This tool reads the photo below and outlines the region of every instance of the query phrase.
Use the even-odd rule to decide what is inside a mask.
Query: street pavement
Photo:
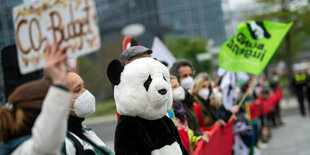
[[[264,155],[310,155],[310,120],[309,111],[306,117],[302,117],[299,113],[297,102],[296,98],[292,98],[283,102],[282,101],[283,120],[285,124],[283,126],[277,127],[272,129],[272,136],[270,140],[267,144],[260,145],[261,147],[261,154]],[[305,100],[305,106],[307,103]]]
[[[88,127],[92,128],[105,144],[113,150],[114,150],[114,136],[115,128],[117,123],[117,119],[116,115],[110,115],[112,116],[98,117],[99,118],[86,119],[84,124]]]
[[[261,155],[310,155],[310,118],[309,114],[305,117],[301,117],[298,110],[297,100],[294,98],[290,98],[282,101],[281,104],[284,125],[272,129],[272,137],[268,143],[260,145],[260,148],[259,148]],[[93,128],[97,135],[114,151],[114,135],[115,129],[117,122],[116,115],[111,116],[103,117],[88,119],[83,123],[87,126]],[[306,110],[307,108],[307,103],[305,100]]]

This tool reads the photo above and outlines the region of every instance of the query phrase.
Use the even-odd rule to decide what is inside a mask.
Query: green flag
[[[219,66],[227,70],[237,72],[245,72],[256,75],[261,73],[271,58],[281,42],[289,30],[293,23],[292,22],[288,24],[271,22],[265,21],[246,21],[248,22],[241,23],[238,27],[238,32],[229,40],[224,43],[221,48],[219,56]]]

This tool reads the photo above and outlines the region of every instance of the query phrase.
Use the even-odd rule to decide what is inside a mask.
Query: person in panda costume
[[[172,121],[164,114],[172,107],[172,94],[169,71],[163,64],[156,60],[151,58],[140,58],[124,66],[117,60],[111,61],[106,72],[111,83],[115,85],[114,90],[114,96],[118,112],[120,116],[117,123],[115,134],[115,141],[114,145],[116,154],[121,155],[125,154],[136,155],[187,155],[188,153],[182,143],[177,129]]]

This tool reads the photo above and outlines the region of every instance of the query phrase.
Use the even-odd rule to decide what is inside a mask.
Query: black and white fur
[[[117,106],[117,110],[120,115],[117,125],[115,135],[115,154],[137,154],[145,155],[149,154],[156,155],[175,155],[188,154],[181,141],[178,131],[171,120],[164,115],[172,107],[172,92],[170,82],[170,77],[168,69],[160,62],[151,58],[140,58],[130,63],[124,67],[118,60],[113,60],[108,67],[107,74],[111,83],[115,85],[114,90],[114,98]]]
[[[253,39],[258,40],[264,38],[265,38],[269,39],[271,36],[270,34],[266,29],[263,22],[261,21],[253,21],[250,23],[246,23],[247,26]]]

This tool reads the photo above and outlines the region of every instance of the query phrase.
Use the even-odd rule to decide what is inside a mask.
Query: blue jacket
[[[16,148],[25,141],[31,137],[32,136],[28,135],[26,136],[20,137],[12,140],[7,143],[1,142],[0,145],[0,155],[8,155],[12,153],[15,149]]]

